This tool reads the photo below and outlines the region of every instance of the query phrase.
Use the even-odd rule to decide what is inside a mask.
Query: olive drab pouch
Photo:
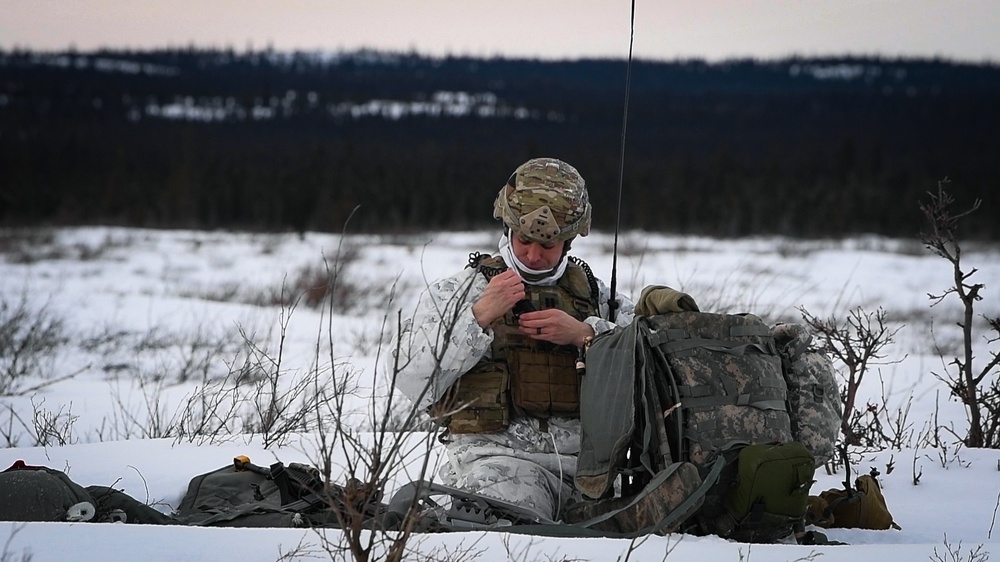
[[[507,366],[500,362],[482,362],[462,376],[450,387],[445,396],[431,407],[430,415],[454,434],[475,433],[498,433],[506,430],[510,422],[509,385],[509,376]]]
[[[729,484],[729,489],[722,491],[722,511],[711,523],[720,536],[748,542],[770,542],[792,534],[803,521],[808,507],[809,491],[813,481],[815,467],[813,457],[802,444],[795,442],[778,444],[759,444],[746,446],[739,450],[735,468],[735,478]]]

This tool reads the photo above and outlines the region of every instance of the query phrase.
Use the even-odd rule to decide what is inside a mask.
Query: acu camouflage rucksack
[[[614,480],[621,476],[622,495],[646,493],[649,478],[676,463],[690,463],[697,467],[700,482],[689,483],[702,493],[697,511],[676,524],[676,529],[697,534],[713,534],[741,540],[767,542],[789,535],[804,517],[816,460],[810,450],[794,439],[788,399],[787,368],[791,363],[780,354],[771,329],[756,316],[681,312],[637,318],[629,327],[596,337],[588,351],[582,408],[583,433],[576,485],[587,495],[595,498],[607,495]],[[609,392],[607,385],[632,388],[633,392]],[[587,412],[600,412],[599,418]]]

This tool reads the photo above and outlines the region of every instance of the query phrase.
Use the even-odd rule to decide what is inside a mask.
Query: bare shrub
[[[135,385],[124,389],[119,385],[112,389],[112,406],[108,415],[92,437],[98,441],[114,441],[140,438],[145,439],[167,438],[179,442],[187,442],[200,444],[229,442],[241,433],[240,412],[248,399],[230,378],[219,381],[211,381],[199,386],[177,399],[168,399],[166,386],[163,381],[155,381],[139,378],[134,380]],[[176,406],[171,409],[166,405],[171,402],[176,402]]]
[[[127,373],[133,378],[142,378],[174,384],[196,381],[202,383],[227,376],[224,370],[224,359],[239,352],[241,340],[237,331],[213,331],[202,323],[183,333],[157,325],[140,332],[120,328],[116,326],[105,326],[96,333],[80,340],[80,348],[99,356],[103,362],[102,369],[109,373]]]
[[[46,228],[5,228],[0,230],[0,255],[4,256],[9,263],[28,264],[52,257],[53,253],[57,251],[55,230]],[[55,256],[62,257],[62,253]]]
[[[864,445],[879,449],[883,443],[878,430],[877,420],[880,410],[877,404],[869,404],[862,411],[856,408],[857,394],[861,384],[870,367],[899,361],[886,362],[883,349],[892,343],[895,335],[902,327],[890,328],[885,323],[886,311],[880,308],[873,312],[858,307],[851,310],[844,321],[831,316],[826,319],[816,318],[804,308],[799,309],[805,322],[819,337],[821,351],[838,360],[846,367],[847,371],[841,391],[843,406],[843,416],[841,422],[841,429],[846,445]]]
[[[19,555],[14,551],[13,544],[16,537],[27,524],[18,524],[12,526],[9,534],[4,543],[3,548],[0,552],[0,562],[30,562],[34,559],[30,549],[23,549]]]
[[[21,446],[21,439],[26,437],[30,439],[30,446],[63,446],[77,443],[78,439],[73,429],[78,417],[72,413],[72,402],[68,405],[60,405],[57,410],[49,410],[44,407],[44,399],[37,403],[32,398],[31,403],[31,419],[25,419],[12,404],[6,404],[6,419],[0,426],[0,438],[3,438],[6,447],[12,448]]]
[[[45,363],[57,349],[67,342],[63,319],[50,311],[47,305],[38,308],[30,306],[26,294],[16,303],[10,303],[6,299],[0,300],[0,396],[20,394],[25,391],[23,387],[27,378],[39,378],[50,384],[67,377],[55,377],[53,373],[46,372],[44,368]],[[35,390],[44,385],[34,385]]]
[[[933,555],[929,558],[934,562],[985,562],[989,560],[989,551],[984,549],[984,544],[979,544],[974,548],[969,547],[967,555],[962,553],[962,542],[960,541],[956,544],[950,544],[946,534],[943,541],[943,549],[939,552],[937,547],[934,548]]]
[[[400,397],[394,381],[405,365],[401,363],[408,354],[401,349],[402,341],[393,339],[395,349],[383,349],[385,338],[379,336],[377,358],[390,358],[391,365],[376,365],[371,375],[371,388],[375,389],[367,401],[366,428],[360,428],[350,410],[354,397],[350,386],[337,382],[352,379],[352,373],[342,374],[343,367],[333,355],[335,333],[333,319],[337,312],[335,300],[326,301],[323,324],[319,335],[329,355],[325,361],[316,360],[315,364],[334,365],[329,383],[323,384],[317,379],[315,407],[309,412],[314,418],[315,462],[328,486],[337,474],[347,482],[341,497],[330,503],[343,533],[332,535],[322,534],[322,546],[332,560],[349,558],[356,561],[383,560],[395,562],[415,556],[409,546],[422,519],[419,502],[415,499],[398,521],[381,521],[372,515],[379,512],[384,492],[399,472],[403,471],[415,480],[423,480],[430,472],[431,450],[435,443],[435,431],[420,431],[425,415]],[[398,312],[393,319],[388,313],[383,317],[381,335],[400,329],[403,320]],[[469,555],[467,550],[456,553],[443,553],[443,560],[459,560]],[[329,282],[334,289],[339,281],[336,269],[331,269]],[[393,302],[396,286],[389,287],[389,303]],[[414,457],[419,458],[415,469],[407,464]],[[337,458],[345,459],[345,466],[334,466]],[[382,380],[379,371],[386,371],[388,380]],[[447,349],[441,349],[437,358],[443,357]]]
[[[138,386],[139,404],[134,403],[131,392],[123,396],[119,387],[112,391],[113,406],[111,410],[110,426],[104,427],[99,435],[100,440],[124,440],[138,438],[151,439],[172,437],[172,420],[166,411],[166,400],[162,381],[151,381],[141,377],[134,379]]]
[[[794,320],[790,315],[793,310],[775,302],[763,302],[762,298],[780,277],[775,275],[773,271],[761,268],[759,264],[747,263],[734,268],[723,278],[708,285],[696,281],[692,283],[683,283],[683,289],[694,297],[702,311],[724,314],[733,314],[749,312],[769,322]],[[782,291],[790,300],[806,294],[816,288],[803,286]],[[697,273],[692,273],[693,278]]]
[[[20,264],[32,264],[47,260],[74,259],[81,261],[91,261],[103,258],[109,252],[117,248],[131,246],[134,242],[131,236],[115,236],[109,233],[94,245],[78,242],[67,244],[58,237],[56,231],[50,228],[14,228],[12,229],[0,229],[0,255],[5,255],[8,262]]]
[[[391,365],[389,381],[383,380],[377,365],[371,376],[371,394],[361,372],[333,352],[343,334],[337,333],[335,320],[356,303],[334,296],[351,293],[343,288],[345,268],[324,260],[325,278],[316,284],[324,288],[314,356],[306,367],[288,365],[286,334],[298,304],[306,304],[307,292],[284,288],[275,342],[263,343],[256,334],[239,329],[242,342],[235,351],[227,346],[200,345],[206,334],[184,340],[159,328],[140,334],[109,328],[85,342],[90,352],[143,357],[113,363],[124,365],[119,371],[141,375],[130,379],[119,378],[112,393],[113,407],[99,433],[100,439],[171,438],[176,441],[211,442],[228,440],[238,436],[259,435],[267,449],[289,442],[292,437],[313,440],[316,466],[328,488],[341,490],[340,495],[326,497],[326,508],[337,515],[338,532],[317,531],[321,551],[334,560],[400,560],[413,557],[412,542],[422,514],[414,504],[408,514],[389,528],[376,516],[383,507],[383,495],[401,473],[422,481],[430,472],[435,433],[426,430],[427,417],[397,396],[393,379],[403,365]],[[367,348],[381,356],[388,315],[377,335],[372,329],[361,335]],[[169,351],[183,351],[187,360],[150,370],[150,360]],[[177,398],[183,389],[171,386],[180,379],[202,381],[196,389]],[[469,551],[434,552],[444,560],[464,558]],[[219,379],[209,375],[226,356],[227,373]],[[387,303],[393,302],[395,286],[383,289]],[[301,545],[294,552],[315,554],[312,545]]]
[[[960,356],[953,357],[945,366],[945,373],[933,373],[948,386],[952,395],[965,406],[969,427],[963,441],[969,447],[1000,448],[1000,375],[997,368],[1000,363],[1000,353],[991,350],[989,359],[981,366],[975,366],[973,355],[975,303],[982,300],[981,291],[986,285],[971,282],[970,278],[977,272],[976,268],[966,271],[961,261],[962,251],[957,235],[960,220],[977,210],[981,201],[977,199],[968,210],[955,214],[949,209],[955,200],[945,188],[947,180],[940,182],[936,193],[928,193],[930,201],[919,203],[928,223],[929,231],[921,234],[921,239],[927,249],[946,260],[952,267],[952,285],[939,294],[927,294],[935,307],[952,294],[956,295],[963,306],[963,318],[957,324],[962,330],[962,348]],[[983,337],[989,345],[1000,341],[1000,318],[983,317],[994,333]],[[949,370],[948,365],[954,366],[954,370]],[[945,361],[944,354],[938,354]]]
[[[289,306],[301,303],[311,308],[317,308],[327,301],[332,301],[334,308],[340,311],[349,311],[359,305],[360,297],[372,289],[354,283],[348,277],[347,272],[357,261],[360,256],[360,250],[354,246],[345,247],[341,244],[336,259],[332,262],[324,258],[323,263],[303,266],[289,279],[285,280],[280,288],[269,295],[269,304],[274,305]]]
[[[75,443],[76,439],[73,432],[73,428],[78,416],[72,415],[72,403],[65,405],[61,405],[54,411],[43,408],[44,400],[36,404],[32,399],[33,409],[33,424],[36,446],[63,446]]]
[[[171,426],[175,431],[174,442],[188,442],[200,444],[225,442],[230,440],[242,429],[234,425],[240,408],[244,401],[240,393],[238,385],[228,378],[220,382],[208,383],[198,388],[184,399],[179,410],[180,414],[172,421]]]

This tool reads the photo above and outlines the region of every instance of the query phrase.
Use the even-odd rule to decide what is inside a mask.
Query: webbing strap
[[[642,448],[639,456],[640,464],[648,470],[651,470],[653,463],[653,459],[650,458],[651,443],[653,439],[652,433],[653,433],[652,425],[647,418],[646,423],[643,423]]]
[[[634,496],[630,502],[623,507],[606,512],[579,523],[574,526],[588,527],[607,520],[620,513],[636,505],[639,501],[664,482],[678,470],[682,463],[675,463],[662,470],[654,476],[640,492]]]
[[[770,337],[774,335],[772,329],[765,325],[739,325],[730,327],[730,336],[735,337],[755,336],[766,337]]]
[[[285,511],[284,509],[275,507],[272,503],[265,501],[255,501],[236,506],[229,509],[221,508],[214,508],[202,511],[214,513],[206,519],[190,524],[194,526],[209,526],[219,522],[230,521],[237,518],[254,512],[263,513],[279,513]]]
[[[672,328],[663,330],[656,333],[662,334],[667,340],[675,340],[686,339],[690,337],[687,331],[681,328]]]
[[[737,325],[729,327],[729,333],[730,337],[773,337],[772,329],[765,325]],[[682,328],[670,328],[658,331],[665,336],[667,340],[674,340],[687,339],[690,337],[688,331]]]
[[[729,337],[761,337],[771,339],[774,335],[772,329],[766,325],[759,324],[755,325],[738,325],[730,326],[728,330]],[[657,345],[666,341],[670,341],[688,339],[692,339],[691,335],[686,329],[680,328],[666,328],[652,331],[650,341]]]
[[[711,351],[720,352],[742,357],[747,351],[754,351],[768,355],[773,355],[775,351],[768,346],[756,343],[752,343],[729,340],[719,340],[700,338],[693,338],[681,340],[672,340],[660,343],[665,353],[676,354],[695,349],[705,349]]]
[[[701,484],[695,491],[676,507],[661,521],[657,524],[637,532],[633,535],[638,536],[653,533],[657,533],[679,522],[678,520],[688,512],[694,504],[702,499],[708,492],[711,487],[715,485],[725,465],[725,460],[720,456],[715,462]]]
[[[717,481],[725,464],[724,459],[720,456],[715,462],[699,487],[660,521],[652,525],[630,533],[624,533],[626,537],[640,536],[659,532],[679,522],[680,518],[687,514],[693,505],[704,497],[708,491]],[[661,471],[644,487],[642,491],[634,496],[630,502],[623,507],[602,514],[572,526],[583,527],[588,528],[593,525],[607,520],[624,511],[633,507],[670,477],[681,467],[683,463],[675,463]]]
[[[730,405],[751,407],[762,410],[786,410],[785,401],[781,398],[776,398],[772,396],[756,394],[742,394],[734,396],[717,396],[701,398],[694,398],[683,400],[684,406],[690,409],[695,408],[716,407]]]
[[[727,386],[727,395],[718,395],[710,385],[699,385],[695,386],[682,386],[677,389],[685,406],[689,408],[695,408],[714,407],[727,405],[748,406],[764,410],[785,410],[785,394],[781,388],[766,387],[756,392],[748,393],[739,393]]]

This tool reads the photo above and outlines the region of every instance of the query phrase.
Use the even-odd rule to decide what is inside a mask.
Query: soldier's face
[[[546,271],[554,268],[559,262],[562,256],[565,241],[558,241],[551,244],[544,244],[526,239],[520,235],[514,234],[511,241],[513,252],[520,262],[532,270]]]

